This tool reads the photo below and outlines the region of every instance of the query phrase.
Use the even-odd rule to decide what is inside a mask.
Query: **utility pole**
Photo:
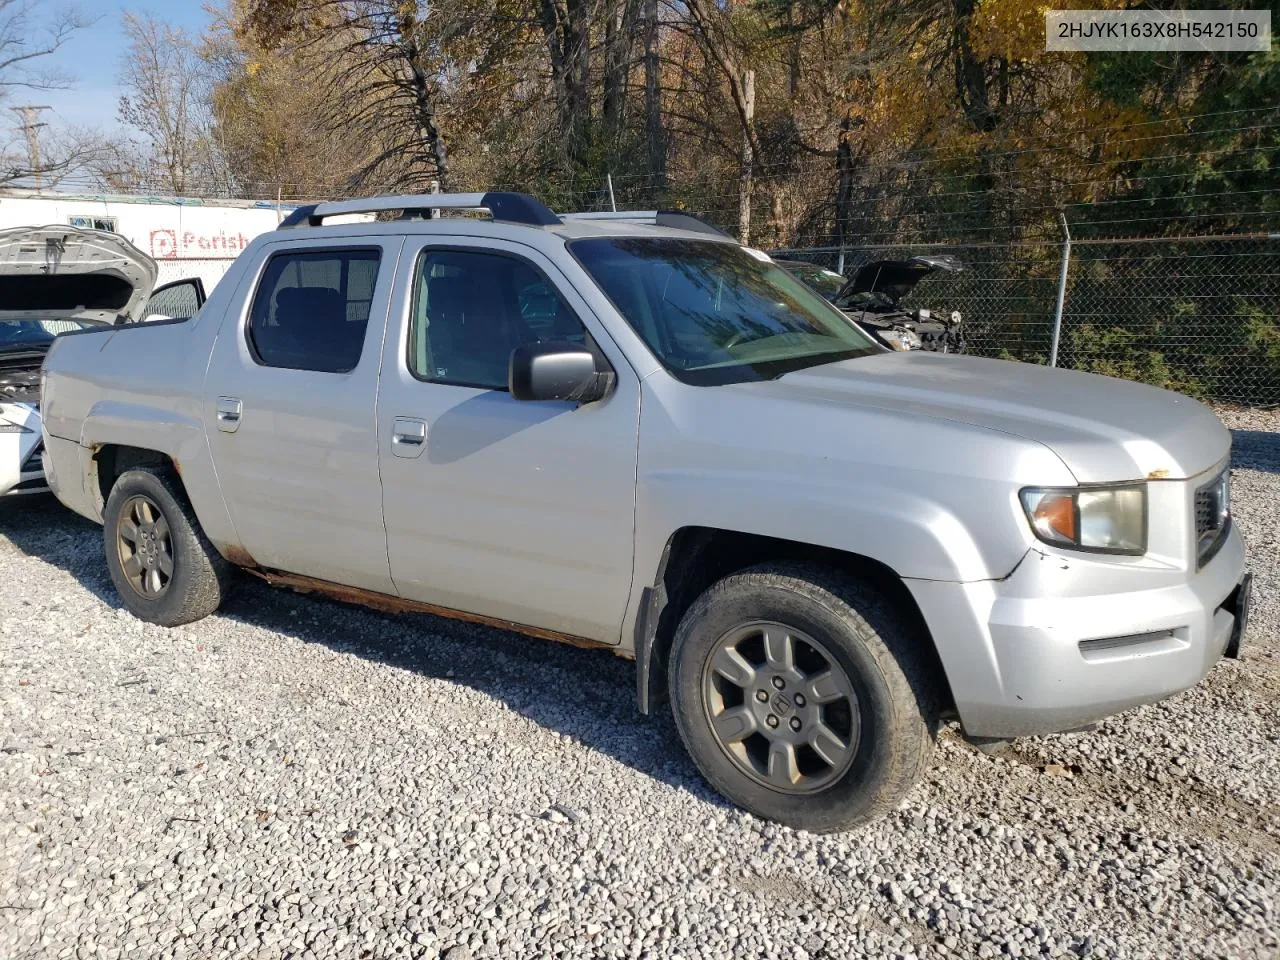
[[[27,144],[28,156],[36,191],[41,191],[42,184],[38,137],[37,130],[48,125],[38,120],[40,112],[51,109],[48,105],[24,105],[9,108],[20,116]]]

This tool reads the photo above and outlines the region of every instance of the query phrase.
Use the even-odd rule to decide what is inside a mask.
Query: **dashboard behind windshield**
[[[571,241],[568,247],[666,369],[683,382],[695,385],[712,385],[775,378],[791,371],[880,352],[872,340],[813,290],[764,256],[729,243],[673,237],[614,237]]]

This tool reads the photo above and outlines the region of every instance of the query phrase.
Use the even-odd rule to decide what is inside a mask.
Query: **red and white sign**
[[[234,257],[247,246],[252,238],[242,232],[230,234],[223,230],[215,232],[197,232],[190,230],[165,229],[151,230],[149,252],[155,259],[203,259],[227,257]]]

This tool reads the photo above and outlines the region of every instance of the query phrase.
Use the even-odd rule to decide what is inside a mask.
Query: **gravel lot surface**
[[[46,499],[0,503],[0,957],[23,957],[637,957],[1184,956],[1278,957],[1280,944],[1280,415],[1224,411],[1236,433],[1235,505],[1256,573],[1256,611],[1243,662],[1223,662],[1198,689],[1076,735],[1017,741],[1004,757],[989,757],[944,734],[931,772],[899,813],[856,833],[819,838],[758,821],[724,804],[698,778],[666,716],[645,721],[634,713],[632,665],[614,658],[430,617],[391,617],[245,582],[220,615],[174,631],[142,624],[121,611],[104,571],[99,530]]]

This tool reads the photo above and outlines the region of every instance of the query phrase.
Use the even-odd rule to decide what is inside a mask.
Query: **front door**
[[[640,385],[623,357],[551,262],[529,247],[499,240],[407,240],[386,345],[378,404],[379,448],[391,573],[403,597],[608,643],[617,643],[630,590]],[[559,401],[520,402],[507,392],[507,363],[514,346],[536,340],[566,341],[594,347],[617,375],[616,387],[606,399],[585,405]]]
[[[258,565],[393,594],[388,565],[379,476],[375,398],[389,298],[402,238],[326,238],[322,240],[284,241],[269,248],[257,276],[247,276],[236,300],[240,313],[226,318],[216,340],[204,386],[202,414],[218,478],[240,542]]]

